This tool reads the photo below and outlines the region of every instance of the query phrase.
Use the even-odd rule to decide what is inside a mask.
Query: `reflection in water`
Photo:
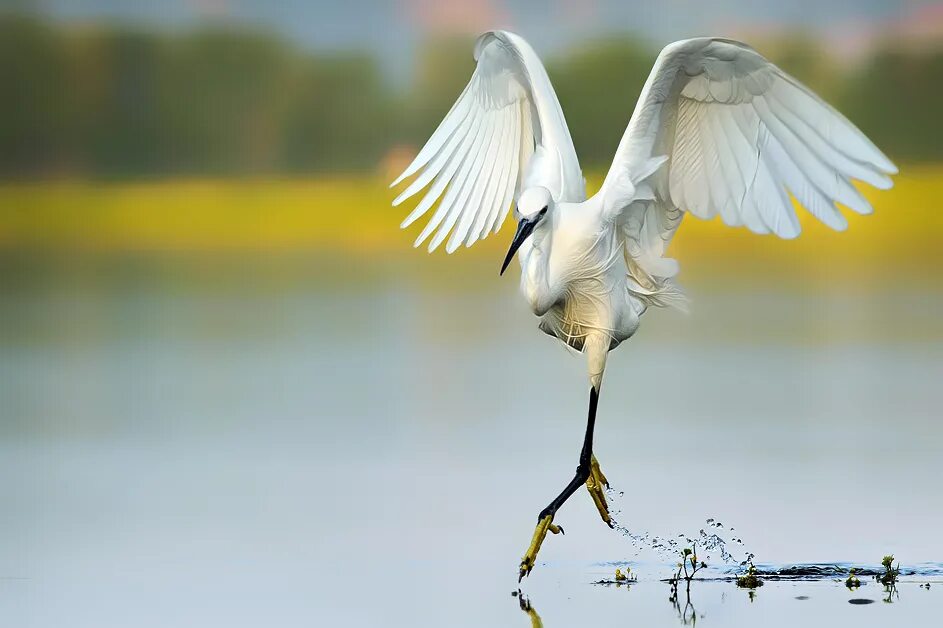
[[[543,624],[541,618],[531,604],[529,600],[520,590],[512,594],[518,598],[519,606],[521,610],[527,614],[530,620],[532,628],[543,628]]]
[[[690,581],[687,581],[684,590],[684,601],[683,606],[680,600],[678,582],[675,581],[671,583],[671,591],[669,599],[678,615],[682,625],[688,625],[695,626],[698,618],[695,608],[691,600],[690,587]],[[699,617],[703,618],[703,614]]]
[[[885,590],[886,596],[883,600],[887,604],[893,603],[894,599],[899,600],[899,594],[896,583],[885,584]]]

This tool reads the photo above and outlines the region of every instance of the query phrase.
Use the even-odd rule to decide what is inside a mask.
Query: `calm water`
[[[586,387],[583,362],[538,333],[511,281],[463,292],[421,282],[234,281],[222,287],[192,279],[185,284],[133,273],[114,279],[7,288],[0,309],[0,500],[0,614],[11,625],[528,626],[515,598],[516,568],[539,511],[573,473],[584,426]],[[943,373],[942,297],[934,294],[846,295],[695,289],[691,316],[656,311],[610,361],[597,424],[597,455],[614,488],[618,522],[636,533],[695,534],[708,516],[721,520],[763,564],[844,561],[873,564],[892,552],[906,565],[943,560],[939,388]],[[601,525],[590,498],[580,490],[557,516],[567,535],[548,538],[524,591],[547,627],[599,624],[678,625],[682,619],[668,600],[665,559]],[[753,599],[727,581],[695,582],[691,600],[702,625],[790,626],[822,620],[860,625],[934,625],[943,595],[943,580],[928,576],[902,583],[893,605],[881,602],[882,590],[871,581],[853,594],[834,581],[769,583]],[[618,560],[636,561],[641,581],[629,589],[592,586]],[[872,605],[848,605],[852,596],[878,600]],[[917,585],[934,578],[930,591]]]

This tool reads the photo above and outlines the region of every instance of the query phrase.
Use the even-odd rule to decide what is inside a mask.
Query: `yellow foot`
[[[563,533],[563,528],[552,523],[553,515],[546,515],[537,524],[531,543],[520,564],[519,578],[519,582],[531,571],[535,564],[536,558],[542,543],[548,531],[554,534]]]
[[[586,481],[586,486],[592,498],[603,521],[612,529],[613,525],[610,517],[607,503],[603,489],[604,485],[607,489],[610,485],[600,468],[597,460],[594,455],[591,460],[591,471],[589,476]]]

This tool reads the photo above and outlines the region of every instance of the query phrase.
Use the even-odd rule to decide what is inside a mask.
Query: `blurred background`
[[[506,598],[538,511],[569,477],[582,436],[586,398],[583,362],[540,334],[511,277],[496,277],[509,235],[503,233],[453,257],[410,248],[416,232],[397,229],[406,209],[390,207],[389,183],[440,121],[473,71],[472,43],[481,30],[506,27],[526,37],[544,60],[561,102],[592,191],[603,177],[659,48],[674,39],[712,33],[746,41],[836,105],[901,167],[892,191],[863,190],[876,209],[873,216],[849,215],[849,231],[835,234],[800,211],[805,233],[789,243],[689,218],[672,244],[692,313],[651,311],[637,336],[612,356],[597,429],[599,459],[618,490],[619,521],[635,531],[691,532],[708,516],[731,522],[760,561],[878,560],[891,550],[906,563],[943,559],[939,464],[943,443],[937,387],[943,376],[943,178],[943,3],[899,0],[777,2],[564,0],[269,2],[250,0],[8,0],[0,4],[0,562],[0,611],[24,625],[257,623],[310,624],[328,616],[338,625],[526,622]],[[568,535],[546,542],[540,557],[555,565],[634,557],[627,540],[602,528],[586,495],[579,492],[561,513]],[[379,572],[406,575],[369,592],[352,583]],[[466,575],[460,587],[442,572]]]

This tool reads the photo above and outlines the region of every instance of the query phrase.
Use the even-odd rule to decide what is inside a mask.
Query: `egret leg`
[[[521,561],[519,573],[519,581],[531,571],[535,563],[537,554],[548,531],[555,533],[562,532],[562,528],[552,523],[557,510],[563,505],[570,496],[592,477],[594,460],[592,452],[592,444],[598,397],[597,389],[594,385],[590,390],[590,399],[587,426],[578,466],[574,477],[563,490],[538,516],[538,522],[530,546]],[[604,476],[600,473],[601,484],[606,482]],[[601,496],[601,485],[599,491]]]

